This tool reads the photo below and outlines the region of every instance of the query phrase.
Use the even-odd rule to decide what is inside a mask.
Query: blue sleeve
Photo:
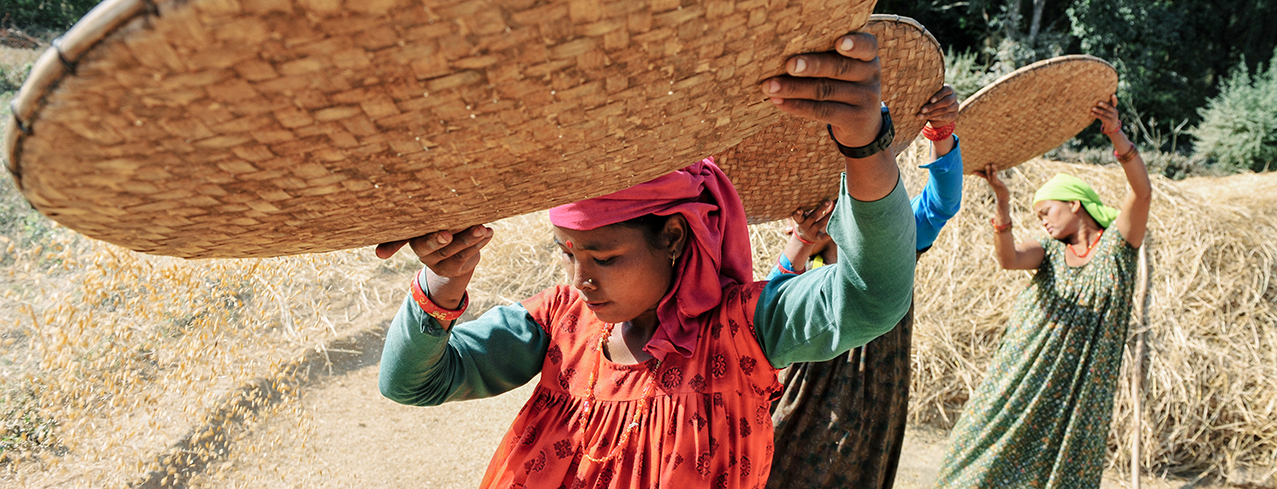
[[[521,304],[494,307],[478,318],[446,329],[425,313],[409,295],[388,328],[380,365],[379,386],[382,395],[401,404],[428,406],[446,402],[495,396],[525,384],[540,372],[549,343],[549,336]]]
[[[794,268],[793,263],[782,253],[779,258],[779,262],[780,266],[773,266],[772,270],[767,276],[765,280],[770,281],[782,275],[780,268],[782,266],[789,270],[793,270]]]
[[[911,219],[908,196],[900,181],[888,196],[873,202],[856,201],[845,192],[845,174],[841,193],[828,224],[828,232],[838,247],[839,259],[834,264],[810,270],[800,275],[784,274],[768,283],[761,293],[754,313],[755,327],[759,342],[771,365],[779,369],[796,362],[825,361],[890,331],[906,313],[911,303],[916,251],[915,222]]]
[[[928,164],[920,166],[929,171],[928,182],[920,194],[912,200],[911,205],[916,222],[917,234],[916,250],[922,250],[931,246],[945,224],[959,211],[961,202],[963,169],[960,144],[955,136],[955,147],[945,155]]]

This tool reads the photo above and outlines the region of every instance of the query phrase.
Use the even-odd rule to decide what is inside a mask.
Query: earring
[[[672,256],[671,259],[671,267],[676,267],[676,264],[677,256]]]

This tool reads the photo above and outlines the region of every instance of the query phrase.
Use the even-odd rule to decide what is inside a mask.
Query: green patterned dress
[[[1103,234],[1089,264],[1072,268],[1065,263],[1065,244],[1050,238],[1041,240],[1046,254],[1029,286],[1018,296],[1012,316],[986,377],[973,395],[953,431],[936,484],[940,488],[1095,488],[1100,484],[1116,386],[1129,322],[1138,248],[1131,247],[1113,226]]]

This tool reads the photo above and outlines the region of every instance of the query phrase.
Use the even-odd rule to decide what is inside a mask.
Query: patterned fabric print
[[[935,486],[944,488],[1003,487],[1068,488],[1099,487],[1116,384],[1131,311],[1137,249],[1130,246],[1113,226],[1103,234],[1092,261],[1079,268],[1066,265],[1064,243],[1049,238],[1042,241],[1047,254],[1029,286],[1017,297],[1015,308],[989,372],[967,405],[951,435],[948,449]]]
[[[785,390],[773,408],[776,453],[773,462],[773,471],[767,485],[770,489],[793,488],[891,488],[899,462],[906,424],[909,389],[911,332],[914,312],[912,307],[894,329],[864,346],[853,349],[827,362],[793,364],[779,375]]]
[[[717,487],[739,489],[758,489],[766,482],[772,450],[772,420],[765,415],[772,396],[781,388],[753,333],[755,301],[765,282],[730,288],[722,305],[711,313],[711,325],[701,332],[693,358],[670,355],[656,369],[657,361],[623,366],[602,358],[592,414],[582,434],[580,422],[597,353],[595,349],[602,326],[571,287],[562,286],[543,292],[523,303],[534,319],[550,334],[554,358],[547,354],[538,386],[513,423],[489,465],[482,487],[585,488]],[[605,457],[634,418],[645,387],[652,381],[655,393],[647,413],[615,459],[595,464],[583,456]]]
[[[912,303],[909,311],[891,331],[863,346],[853,349],[825,362],[795,364],[780,372],[780,379],[785,391],[772,407],[771,417],[775,425],[775,444],[777,451],[773,459],[773,471],[766,487],[771,489],[794,488],[892,488],[899,462],[906,425],[909,392],[911,335],[914,313]]]

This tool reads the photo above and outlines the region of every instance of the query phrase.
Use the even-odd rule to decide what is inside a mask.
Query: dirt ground
[[[345,374],[323,375],[249,432],[247,436],[232,446],[227,457],[213,463],[191,480],[191,488],[290,488],[403,487],[454,488],[477,488],[495,446],[531,391],[531,384],[494,398],[423,408],[398,405],[382,397],[377,390],[379,343],[371,340],[359,352],[351,351]],[[944,451],[944,433],[932,429],[910,427],[895,486],[904,489],[930,488]],[[1159,489],[1212,487],[1187,481],[1145,478],[1142,488]],[[1109,470],[1102,489],[1130,488],[1128,475]]]

